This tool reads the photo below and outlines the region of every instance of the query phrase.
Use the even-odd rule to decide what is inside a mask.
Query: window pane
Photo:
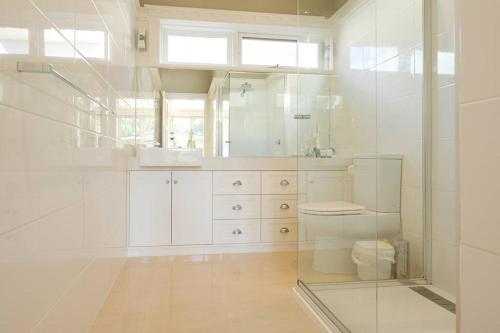
[[[228,41],[226,37],[200,37],[186,36],[168,35],[167,54],[167,62],[184,63],[215,64],[228,64]]]
[[[168,146],[171,148],[204,148],[204,123],[205,101],[204,99],[172,99],[168,100],[168,112],[169,142]]]
[[[44,52],[45,56],[70,58],[75,56],[75,51],[72,44],[87,58],[97,58],[104,59],[106,55],[107,44],[106,39],[106,33],[102,31],[76,30],[70,29],[63,29],[61,31],[65,38],[54,29],[46,29],[44,32]]]
[[[278,40],[268,39],[246,38],[242,38],[242,63],[248,65],[283,66],[292,67],[297,65],[297,42],[292,40]]]
[[[44,55],[52,57],[61,57],[70,58],[74,57],[74,49],[72,45],[68,41],[68,40],[72,43],[74,43],[74,30],[70,29],[65,29],[61,30],[61,31],[65,38],[54,29],[44,29]]]
[[[315,43],[299,43],[298,50],[299,48],[299,67],[306,68],[319,68],[319,44]]]
[[[76,48],[87,58],[97,58],[104,59],[106,56],[106,50],[107,46],[106,39],[106,35],[104,31],[96,31],[80,30],[76,30]]]
[[[28,29],[18,28],[0,27],[0,54],[29,54],[29,33]]]

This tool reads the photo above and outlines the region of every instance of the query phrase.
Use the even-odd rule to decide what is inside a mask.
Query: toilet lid
[[[321,214],[330,213],[338,215],[343,214],[361,214],[366,208],[366,207],[356,204],[350,202],[340,201],[330,201],[328,202],[313,202],[301,204],[299,207],[300,211],[306,213],[315,214]]]

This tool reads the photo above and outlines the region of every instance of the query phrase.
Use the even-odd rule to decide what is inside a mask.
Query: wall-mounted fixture
[[[139,28],[137,34],[137,49],[140,51],[145,51],[147,48],[146,44],[146,40],[147,36],[146,29],[142,28]]]

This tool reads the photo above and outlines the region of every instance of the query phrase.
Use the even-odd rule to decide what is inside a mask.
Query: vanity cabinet
[[[150,172],[140,172],[130,172],[130,211],[129,242],[130,246],[162,246],[171,244],[171,221],[172,217],[171,213],[172,201],[172,173],[160,171]]]
[[[130,176],[130,219],[129,242],[130,246],[148,246],[212,244],[212,173],[208,171],[131,171]]]
[[[130,220],[129,241],[130,247],[156,247],[160,246],[248,244],[292,243],[297,241],[297,212],[298,208],[297,191],[297,172],[289,171],[130,171]]]
[[[212,243],[212,172],[208,171],[177,171],[172,173],[172,207],[172,245],[199,245]]]

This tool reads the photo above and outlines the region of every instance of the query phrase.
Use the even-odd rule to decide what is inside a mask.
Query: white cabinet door
[[[177,245],[204,244],[212,244],[212,171],[175,171],[172,175],[172,202],[173,206],[172,217],[172,244]]]
[[[129,242],[130,246],[158,246],[171,244],[171,172],[155,171],[138,171],[130,173],[130,221]]]

